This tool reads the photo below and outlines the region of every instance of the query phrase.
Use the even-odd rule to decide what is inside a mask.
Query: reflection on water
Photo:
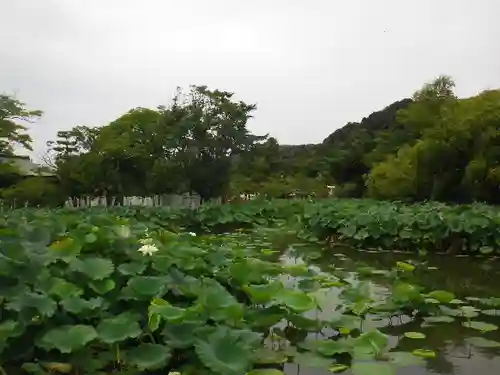
[[[260,240],[263,245],[269,245],[269,241],[282,250],[280,260],[286,264],[301,264],[305,258],[308,264],[315,266],[318,270],[328,273],[335,269],[345,271],[353,280],[358,277],[357,270],[361,267],[369,267],[373,269],[388,270],[398,261],[406,261],[410,259],[425,260],[432,269],[419,277],[419,283],[430,290],[447,290],[454,293],[459,298],[473,297],[486,298],[500,295],[498,280],[500,280],[500,262],[496,260],[429,254],[422,258],[412,254],[385,252],[367,252],[337,247],[333,248],[301,243],[294,236],[271,233],[260,233]],[[398,345],[398,350],[410,351],[422,347],[422,343],[417,340],[398,340],[405,332],[416,331],[424,333],[426,337],[424,346],[437,352],[437,358],[426,361],[426,366],[401,368],[397,371],[398,375],[452,374],[457,375],[494,374],[500,373],[500,351],[496,349],[478,349],[465,343],[465,338],[481,336],[491,340],[500,341],[500,331],[495,331],[484,334],[462,326],[460,322],[423,326],[421,321],[413,321],[409,319],[392,318],[369,322],[391,337],[391,342]],[[339,288],[332,288],[319,295],[323,309],[320,318],[333,318],[333,308],[339,304]],[[308,368],[293,363],[285,365],[285,370],[288,375],[326,375],[331,373],[322,369]],[[387,292],[383,277],[379,279],[372,279],[374,292],[380,294]],[[481,316],[480,321],[500,325],[500,316]],[[296,283],[299,281],[289,277],[285,283]]]

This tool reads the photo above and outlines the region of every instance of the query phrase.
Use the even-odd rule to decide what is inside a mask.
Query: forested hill
[[[375,136],[379,131],[390,130],[396,126],[396,115],[399,110],[407,108],[413,101],[409,98],[394,102],[382,110],[374,112],[367,117],[365,117],[359,122],[349,122],[344,126],[336,130],[323,140],[322,145],[326,146],[342,144],[349,142],[361,132],[367,132]]]
[[[346,195],[362,195],[364,183],[362,176],[369,171],[370,166],[367,162],[367,156],[374,152],[381,143],[381,139],[395,135],[403,129],[396,121],[397,112],[401,109],[405,109],[412,103],[412,99],[407,98],[396,102],[379,111],[375,112],[364,118],[359,122],[350,122],[334,131],[320,143],[316,144],[290,145],[279,145],[274,156],[275,161],[279,161],[279,172],[288,178],[282,178],[282,188],[287,189],[283,184],[283,180],[287,180],[288,189],[293,190],[292,186],[299,190],[305,179],[321,177],[331,184],[342,184]],[[270,168],[268,176],[274,173]],[[277,165],[271,161],[270,165]]]
[[[500,90],[485,91],[469,98],[459,99],[453,94],[454,83],[449,77],[443,76],[425,85],[410,98],[402,99],[362,119],[359,123],[351,122],[331,133],[322,143],[314,145],[280,146],[269,152],[261,174],[246,174],[244,186],[277,194],[293,190],[320,190],[323,185],[335,185],[337,196],[370,197],[383,199],[424,200],[435,200],[455,202],[483,201],[500,204]],[[269,143],[264,143],[256,154],[268,148]],[[244,166],[247,172],[253,169],[248,166]]]

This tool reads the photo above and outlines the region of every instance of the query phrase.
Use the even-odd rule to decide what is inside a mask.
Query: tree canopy
[[[455,202],[483,201],[497,203],[500,183],[500,90],[485,91],[473,97],[460,99],[454,93],[455,82],[446,75],[425,84],[410,97],[399,100],[357,122],[351,122],[331,133],[320,144],[298,145],[282,145],[273,137],[253,135],[248,128],[248,121],[256,110],[256,105],[236,100],[231,92],[210,89],[205,86],[191,86],[186,93],[179,89],[169,105],[153,108],[133,108],[110,123],[100,127],[76,126],[69,130],[59,131],[55,140],[48,143],[51,164],[57,175],[62,196],[101,195],[119,197],[130,195],[148,195],[195,192],[205,199],[245,193],[258,193],[278,198],[299,192],[323,197],[327,192],[326,185],[334,185],[337,196],[362,197],[415,201],[432,200]],[[15,144],[30,148],[31,140],[20,120],[28,120],[41,116],[41,111],[28,111],[23,103],[5,95],[0,97],[0,151],[11,155]]]

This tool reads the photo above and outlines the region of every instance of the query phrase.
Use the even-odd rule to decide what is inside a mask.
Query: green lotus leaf
[[[214,279],[204,278],[202,280],[200,294],[198,298],[198,302],[204,306],[212,310],[226,308],[238,304],[238,302],[234,296],[226,290],[227,289]]]
[[[210,335],[207,340],[197,340],[194,346],[196,353],[203,364],[215,373],[222,375],[240,375],[248,370],[251,365],[252,354],[251,350],[247,347],[235,337],[227,334],[226,330],[220,330]]]
[[[61,301],[60,305],[67,311],[74,314],[78,314],[83,311],[90,310],[94,310],[102,306],[104,302],[103,298],[98,297],[96,298],[92,298],[88,300],[78,297],[70,297]]]
[[[70,268],[74,271],[79,272],[84,274],[88,277],[93,280],[101,280],[106,278],[112,274],[114,270],[114,266],[111,260],[103,258],[93,257],[89,257],[82,260],[78,259],[73,260],[70,264]]]
[[[246,309],[245,314],[246,321],[248,321],[251,326],[257,328],[269,328],[280,322],[287,314],[287,311],[283,307],[277,306],[272,306],[264,308],[254,308],[256,309],[248,308]]]
[[[368,355],[375,357],[382,353],[387,347],[389,342],[388,336],[384,334],[377,329],[373,329],[360,335],[354,342],[354,348],[355,356],[359,356]]]
[[[274,299],[277,302],[284,305],[289,308],[299,313],[308,311],[314,309],[316,306],[316,302],[314,298],[307,294],[301,291],[295,290],[283,290],[277,294]]]
[[[142,331],[137,320],[133,315],[126,313],[114,317],[105,319],[101,321],[97,327],[97,332],[101,341],[110,344],[122,341],[128,338],[137,338],[142,332]]]
[[[463,314],[462,310],[453,308],[450,308],[446,306],[440,305],[442,306],[439,306],[441,313],[447,315],[447,316],[458,317],[462,316]]]
[[[416,349],[412,351],[412,354],[418,357],[425,358],[434,358],[436,357],[436,353],[434,351],[426,349]]]
[[[144,276],[135,276],[129,280],[125,288],[123,289],[124,295],[133,299],[142,299],[154,297],[162,293],[166,288],[166,281],[164,277]]]
[[[159,369],[164,367],[171,356],[171,349],[166,346],[155,344],[148,344],[141,344],[137,347],[130,350],[126,353],[126,362],[142,370],[150,370]]]
[[[500,346],[500,342],[495,341],[486,339],[482,337],[469,337],[464,340],[469,344],[479,348],[499,348]]]
[[[280,281],[275,281],[269,284],[257,285],[249,285],[244,287],[245,292],[247,292],[254,303],[259,304],[264,304],[269,302],[273,299],[275,295],[284,290],[283,285]]]
[[[345,371],[350,368],[346,365],[342,364],[336,364],[334,365],[329,367],[329,371],[333,373],[341,373]]]
[[[407,272],[412,272],[414,271],[416,267],[413,265],[409,263],[398,261],[396,264],[396,268],[399,270]]]
[[[56,302],[46,295],[45,294],[35,293],[28,292],[14,297],[6,306],[7,309],[12,310],[19,312],[27,308],[35,308],[42,315],[49,317],[55,313],[57,306]]]
[[[87,244],[91,244],[97,241],[98,239],[97,235],[94,233],[89,233],[85,235],[84,239]]]
[[[493,309],[489,310],[482,310],[481,313],[485,315],[494,316],[500,315],[500,309],[496,310]]]
[[[377,362],[354,362],[351,367],[352,374],[355,375],[396,375],[396,371],[394,366],[389,363]]]
[[[461,316],[468,318],[478,317],[479,313],[480,310],[472,306],[460,306],[459,309],[460,313],[461,311]]]
[[[121,264],[118,268],[118,270],[121,274],[126,275],[137,275],[142,273],[145,269],[146,268],[146,264],[137,262],[130,262],[132,263],[127,263]]]
[[[212,319],[217,320],[227,320],[231,319],[238,320],[243,314],[243,308],[233,295],[227,291],[227,289],[214,279],[204,278],[202,281],[202,285],[198,299],[198,304],[202,305],[209,314]]]
[[[15,337],[19,337],[25,331],[25,327],[20,323],[12,320],[7,320],[1,323],[0,324],[0,343],[2,343],[6,342],[8,338]]]
[[[56,349],[63,353],[70,353],[84,347],[90,342],[97,338],[97,333],[92,326],[82,325],[76,325],[70,326],[60,326],[45,333],[38,342],[38,346],[39,346],[47,350]]]
[[[317,342],[316,346],[316,350],[321,354],[325,356],[332,356],[336,354],[347,353],[352,349],[352,342],[349,340],[323,340]]]
[[[111,291],[115,288],[116,284],[115,283],[112,279],[105,279],[103,280],[96,280],[89,282],[88,286],[94,291],[97,293],[102,295],[107,293]]]
[[[306,351],[307,352],[298,352],[294,354],[293,362],[302,366],[306,366],[309,368],[313,368],[324,369],[329,368],[332,364],[332,358],[327,358],[314,352],[310,352]]]
[[[356,302],[350,306],[350,309],[353,314],[357,316],[362,316],[366,314],[371,308],[372,304],[371,300],[362,300]]]
[[[394,302],[399,303],[406,303],[416,301],[421,299],[420,288],[418,286],[406,283],[399,283],[394,286],[392,293],[392,298]]]
[[[440,290],[436,290],[428,294],[428,297],[433,298],[437,300],[441,303],[449,303],[453,300],[455,299],[455,295],[452,293],[446,291]]]
[[[74,296],[79,296],[83,294],[83,290],[78,286],[63,279],[59,278],[51,278],[51,286],[48,292],[48,294],[52,296],[56,296],[62,299]]]
[[[155,314],[149,314],[148,319],[148,327],[152,333],[159,329],[161,322],[161,318],[159,315]]]
[[[496,307],[500,307],[500,298],[498,297],[489,297],[491,298],[486,298],[480,299],[480,303],[481,303],[488,306]]]
[[[171,324],[167,323],[163,329],[162,334],[165,338],[165,342],[170,346],[174,348],[184,349],[192,346],[196,340],[196,335],[193,333],[205,322],[195,323],[187,323],[175,324]]]
[[[65,237],[52,243],[49,247],[55,254],[64,260],[68,261],[77,257],[80,253],[83,247],[81,243],[77,239],[69,237]]]
[[[498,326],[488,323],[477,321],[464,321],[466,322],[462,322],[462,325],[467,328],[471,328],[482,332],[486,332],[493,331],[498,329]]]
[[[355,329],[359,329],[361,325],[362,320],[359,316],[347,315],[343,315],[339,318],[334,320],[329,324],[332,328],[340,331],[342,329],[346,329],[351,331]]]
[[[180,322],[185,317],[186,313],[186,309],[180,308],[172,305],[167,301],[162,299],[156,298],[158,299],[153,299],[149,307],[149,315],[157,315],[169,322]]]
[[[426,338],[425,334],[424,334],[420,332],[406,332],[405,331],[404,336],[411,339],[424,339]]]

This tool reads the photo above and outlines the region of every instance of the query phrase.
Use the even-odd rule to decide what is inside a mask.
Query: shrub
[[[54,207],[63,205],[67,198],[56,183],[49,180],[43,177],[30,177],[23,180],[10,187],[0,191],[0,196],[5,203],[12,207],[21,207],[27,205],[32,207],[41,206],[47,206]]]

